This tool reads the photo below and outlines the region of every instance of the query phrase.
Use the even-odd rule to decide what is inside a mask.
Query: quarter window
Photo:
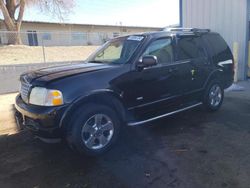
[[[172,40],[169,38],[165,38],[163,39],[159,39],[151,43],[146,50],[143,55],[143,56],[148,55],[153,55],[157,57],[158,61],[158,63],[163,64],[169,63],[173,62],[173,57],[174,59],[173,53]]]
[[[215,54],[219,54],[227,50],[228,48],[227,44],[226,43],[222,37],[219,36],[221,35],[215,34],[211,34],[209,35],[204,35],[203,38],[206,42],[207,40],[207,44],[208,42],[211,47],[212,47]]]

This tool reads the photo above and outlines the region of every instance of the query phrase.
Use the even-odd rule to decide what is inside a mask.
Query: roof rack
[[[163,30],[167,31],[172,32],[170,31],[175,32],[181,31],[184,32],[188,32],[201,33],[205,33],[210,32],[210,29],[205,29],[191,28],[166,28]]]

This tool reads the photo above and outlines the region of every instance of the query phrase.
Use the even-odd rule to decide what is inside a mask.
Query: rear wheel
[[[110,107],[102,105],[94,104],[90,104],[78,109],[76,113],[73,117],[71,122],[72,124],[71,130],[68,133],[67,139],[70,146],[74,149],[83,154],[92,155],[97,155],[102,153],[108,150],[113,145],[117,138],[120,130],[120,125],[121,123],[115,111],[113,111]]]
[[[224,96],[224,92],[223,88],[220,83],[216,81],[212,81],[208,86],[205,92],[204,100],[203,103],[207,110],[210,111],[217,111],[221,106],[223,102]]]

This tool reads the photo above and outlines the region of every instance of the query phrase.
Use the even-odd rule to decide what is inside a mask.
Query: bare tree
[[[56,16],[60,19],[62,20],[65,15],[69,13],[69,12],[72,8],[74,4],[74,0],[0,0],[0,9],[3,15],[5,25],[8,31],[14,32],[10,34],[8,39],[8,43],[11,44],[22,44],[20,33],[21,26],[23,19],[24,12],[27,5],[32,6],[37,6],[39,7],[41,11],[45,11],[50,13],[52,16]]]

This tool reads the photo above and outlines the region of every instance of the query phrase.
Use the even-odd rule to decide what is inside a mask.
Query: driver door
[[[133,108],[137,112],[141,114],[142,113],[161,110],[178,105],[181,101],[179,100],[181,89],[179,86],[180,79],[179,81],[178,65],[173,64],[174,60],[174,49],[171,36],[164,38],[160,38],[151,42],[145,51],[142,56],[147,55],[153,55],[157,57],[158,63],[156,66],[149,67],[142,70],[136,70],[133,72],[134,76],[133,88],[134,90],[134,104],[136,104]]]

